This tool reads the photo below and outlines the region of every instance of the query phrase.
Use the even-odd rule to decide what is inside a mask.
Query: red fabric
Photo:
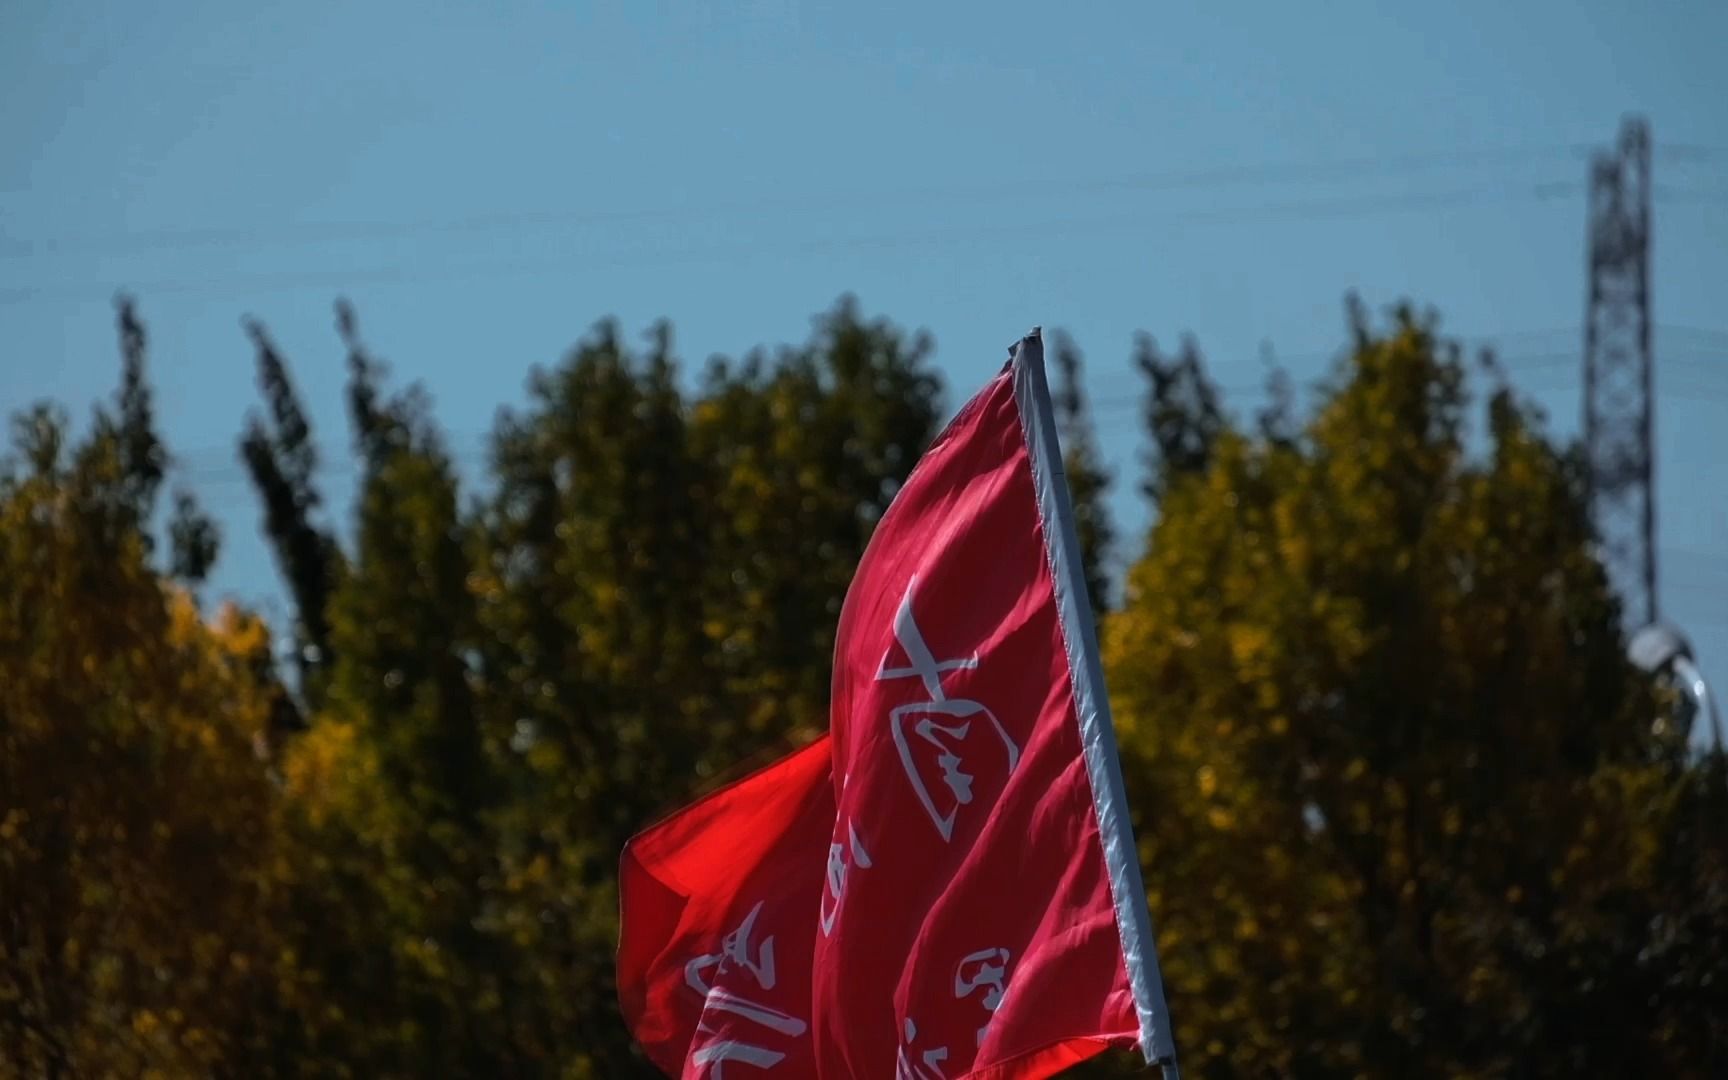
[[[822,887],[823,856],[834,815],[827,737],[681,811],[633,839],[623,853],[620,877],[621,936],[618,960],[618,991],[625,1020],[650,1059],[671,1077],[751,1075],[750,1062],[767,1062],[765,1077],[814,1077],[808,1022],[811,997],[810,959],[817,930],[815,915]]]
[[[839,919],[816,943],[813,1033],[821,1077],[1043,1077],[1112,1043],[1132,1044],[1137,1031],[1074,708],[1067,657],[1011,374],[1006,370],[981,391],[924,457],[874,535],[850,589],[839,625],[831,716],[839,838],[855,828],[874,865],[846,875]]]
[[[633,842],[625,857],[620,985],[627,1020],[657,1065],[684,1076],[900,1080],[1019,1080],[1050,1075],[1113,1044],[1132,1045],[1138,1029],[1113,911],[1028,452],[1007,369],[974,398],[926,454],[874,534],[842,610],[836,648],[830,739],[694,806]],[[715,987],[808,1023],[808,1031],[773,1043],[747,1009],[718,1010],[684,974],[691,957],[714,957]],[[723,1038],[785,1056],[762,1066],[695,1056]],[[776,985],[767,989],[744,962],[773,933]],[[744,946],[720,947],[760,902]]]

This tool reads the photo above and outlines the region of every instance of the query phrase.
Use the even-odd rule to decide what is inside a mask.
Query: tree
[[[1227,426],[1217,390],[1206,374],[1197,343],[1190,337],[1184,337],[1180,352],[1174,357],[1163,354],[1149,335],[1139,334],[1134,344],[1133,363],[1149,381],[1144,413],[1152,444],[1148,457],[1149,473],[1142,492],[1155,504],[1178,477],[1203,471],[1209,463],[1216,442]]]
[[[611,980],[616,933],[615,859],[625,839],[656,815],[760,756],[813,736],[825,723],[834,624],[852,569],[875,524],[935,428],[938,383],[924,368],[929,341],[860,317],[851,302],[841,302],[804,345],[710,364],[694,395],[681,394],[669,329],[655,327],[643,352],[630,349],[612,324],[598,326],[556,370],[534,375],[529,410],[501,418],[493,445],[498,483],[479,524],[483,671],[511,803],[498,818],[501,872],[495,919],[519,957],[518,1036],[524,1049],[583,1076],[653,1075],[632,1049],[617,1013]]]
[[[270,789],[252,751],[280,692],[258,666],[270,653],[262,623],[230,608],[207,624],[191,595],[152,564],[149,526],[169,458],[153,427],[144,367],[145,333],[130,303],[122,302],[119,319],[123,366],[115,408],[98,410],[89,438],[73,445],[63,416],[43,406],[14,420],[14,457],[0,467],[0,733],[0,1055],[6,1075],[70,1076],[249,1074],[267,1055],[253,1020],[272,1013],[276,985]],[[185,570],[190,549],[205,561],[214,538],[195,507],[182,499],[178,527],[199,534],[172,557]]]
[[[333,535],[313,521],[322,500],[314,484],[318,455],[310,426],[284,361],[261,322],[249,319],[245,325],[257,351],[259,385],[269,411],[269,420],[255,413],[248,417],[240,445],[241,454],[263,506],[265,532],[294,605],[296,656],[302,695],[314,706],[322,700],[326,673],[332,662],[330,600],[341,579],[345,564]]]
[[[1105,653],[1179,1045],[1190,1068],[1203,1076],[1562,1076],[1585,1070],[1705,1075],[1687,1024],[1702,1024],[1720,1044],[1723,1011],[1708,1018],[1677,968],[1642,961],[1671,930],[1655,889],[1680,820],[1675,793],[1700,783],[1652,724],[1660,705],[1622,656],[1616,606],[1592,550],[1579,457],[1544,440],[1536,417],[1503,387],[1488,398],[1485,454],[1468,454],[1464,367],[1429,322],[1400,310],[1384,335],[1363,331],[1314,413],[1293,439],[1240,433],[1222,424],[1205,394],[1153,417],[1156,441],[1197,451],[1163,455],[1159,519],[1129,580],[1126,606],[1106,624]],[[1721,900],[1690,929],[1692,940],[1720,941]]]
[[[217,553],[216,530],[184,492],[160,513],[172,461],[154,426],[142,321],[122,302],[120,390],[76,443],[63,416],[44,406],[15,420],[15,455],[0,467],[0,1075],[646,1077],[613,1003],[617,849],[650,818],[822,729],[836,616],[859,554],[943,414],[928,342],[840,302],[805,341],[682,375],[665,324],[636,346],[604,323],[531,383],[527,407],[499,416],[484,495],[463,501],[456,464],[422,391],[394,389],[341,306],[358,493],[347,552],[322,516],[313,435],[283,357],[253,323],[265,407],[241,440],[295,611],[296,693],[281,684],[263,623],[229,607],[206,619],[192,590]],[[1311,414],[1299,417],[1284,380],[1251,431],[1226,418],[1191,341],[1171,360],[1143,340],[1159,519],[1102,638],[1180,1048],[1191,1071],[1208,1076],[1723,1074],[1728,1046],[1728,765],[1687,759],[1661,697],[1622,661],[1616,616],[1582,507],[1582,467],[1504,387],[1488,395],[1479,439],[1460,357],[1408,311],[1380,331],[1356,308],[1350,352]],[[1109,529],[1074,344],[1056,338],[1053,384],[1094,603],[1103,612]]]
[[[1115,536],[1105,500],[1112,478],[1100,459],[1084,389],[1082,354],[1069,335],[1059,332],[1054,336],[1053,356],[1056,376],[1053,398],[1065,472],[1073,503],[1077,536],[1081,545],[1082,566],[1092,610],[1100,619],[1110,608],[1110,558]]]
[[[764,734],[792,730],[811,737],[826,725],[835,628],[851,574],[876,524],[937,429],[940,383],[925,366],[933,346],[926,335],[906,335],[885,320],[865,322],[849,298],[818,319],[813,340],[772,357],[758,351],[739,364],[713,362],[692,416],[692,450],[712,471],[712,568],[708,577],[705,652],[718,665],[727,712],[741,720],[743,731],[722,736],[706,750],[705,770],[735,761],[739,739],[759,747]]]
[[[612,324],[602,324],[556,370],[533,375],[529,412],[501,416],[494,439],[498,486],[476,523],[479,647],[486,708],[510,802],[497,817],[499,873],[491,920],[519,960],[510,977],[521,1005],[514,1053],[587,1076],[641,1073],[615,1017],[610,964],[616,901],[612,878],[621,842],[661,798],[687,784],[702,750],[701,725],[726,723],[704,657],[703,579],[710,572],[706,470],[692,454],[668,328],[656,327],[646,356],[633,354]]]
[[[457,477],[425,398],[417,389],[387,394],[381,365],[364,349],[352,311],[339,305],[338,326],[349,351],[349,405],[361,474],[353,555],[345,558],[321,534],[290,518],[302,552],[327,551],[314,566],[343,568],[326,596],[315,588],[295,590],[301,605],[326,603],[322,612],[301,607],[300,627],[327,627],[318,650],[321,688],[308,733],[286,746],[283,767],[290,798],[282,812],[302,862],[294,884],[298,956],[318,975],[319,997],[303,1002],[289,1032],[317,1061],[361,1074],[490,1073],[509,1044],[497,973],[507,969],[484,925],[484,883],[495,875],[488,819],[497,792],[476,689],[478,624],[471,584],[468,525],[458,506]],[[310,433],[285,422],[302,452],[291,473],[306,489],[292,500],[296,512],[318,502],[310,489]],[[266,388],[288,386],[279,360]]]
[[[308,515],[316,505],[311,438],[284,362],[254,326],[272,425],[254,420],[243,443],[298,610],[296,621],[319,660],[302,671],[310,728],[283,746],[281,830],[293,870],[286,892],[297,977],[273,1038],[308,1071],[338,1075],[652,1075],[630,1046],[612,994],[617,850],[649,819],[749,760],[811,737],[824,725],[834,620],[864,542],[934,430],[940,386],[924,366],[930,343],[861,316],[847,300],[821,318],[808,344],[711,364],[693,392],[684,390],[665,324],[637,351],[604,322],[555,369],[534,373],[526,410],[501,414],[492,441],[493,490],[463,509],[452,464],[423,394],[389,392],[346,307],[337,318],[350,358],[349,408],[361,474],[353,553],[344,555]]]

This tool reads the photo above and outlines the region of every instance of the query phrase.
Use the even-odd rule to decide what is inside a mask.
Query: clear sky
[[[342,353],[331,323],[334,296],[355,301],[366,337],[399,377],[424,381],[459,451],[474,451],[498,404],[517,401],[529,366],[554,361],[599,317],[617,315],[632,331],[669,316],[687,361],[805,337],[811,316],[852,291],[870,312],[933,331],[955,405],[1030,324],[1067,328],[1085,349],[1105,447],[1120,476],[1116,510],[1133,547],[1144,531],[1129,341],[1142,328],[1169,344],[1194,332],[1225,387],[1253,387],[1268,343],[1299,377],[1318,375],[1342,339],[1341,296],[1354,288],[1377,308],[1404,297],[1439,310],[1452,334],[1499,344],[1515,381],[1548,409],[1556,433],[1576,432],[1584,278],[1583,150],[1611,140],[1623,113],[1649,115],[1658,146],[1655,281],[1663,609],[1690,632],[1718,686],[1728,692],[1728,72],[1728,5],[1718,1],[1200,4],[1160,0],[1066,5],[740,0],[730,2],[157,4],[7,0],[0,26],[0,411],[48,396],[84,410],[116,372],[111,295],[133,290],[149,323],[162,416],[188,482],[223,520],[226,552],[211,589],[281,612],[278,588],[232,446],[256,390],[242,315],[264,318],[293,361],[327,444],[343,446]]]

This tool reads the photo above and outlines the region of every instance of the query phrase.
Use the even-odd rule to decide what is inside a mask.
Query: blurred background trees
[[[1722,1065],[1722,985],[1722,877],[1721,767],[1691,768],[1684,736],[1662,722],[1668,707],[1624,659],[1617,608],[1591,550],[1580,461],[1542,438],[1539,420],[1503,385],[1488,392],[1475,433],[1465,367],[1426,322],[1401,311],[1378,333],[1358,314],[1351,351],[1296,432],[1242,432],[1205,414],[1173,424],[1210,398],[1154,374],[1153,429],[1190,431],[1154,463],[1161,517],[1129,578],[1127,605],[1106,627],[1107,674],[1117,707],[1179,1042],[1199,1076],[1570,1076],[1600,1069],[1705,1076]],[[1689,946],[1671,947],[1675,872],[1692,880],[1687,911]]]
[[[204,1075],[261,1051],[259,1020],[282,1011],[272,968],[283,946],[275,906],[278,851],[270,821],[277,799],[252,747],[282,692],[271,671],[267,634],[257,619],[227,607],[206,618],[187,581],[213,558],[213,532],[188,499],[179,500],[169,532],[179,543],[159,553],[151,538],[167,457],[153,427],[143,331],[129,303],[120,306],[121,384],[112,406],[97,409],[87,436],[74,444],[66,415],[46,405],[13,420],[13,453],[0,473],[0,865],[0,1070],[20,1076]]]
[[[619,847],[660,812],[823,729],[838,606],[870,531],[948,410],[926,340],[842,303],[818,318],[808,342],[683,371],[664,324],[636,343],[601,323],[494,425],[484,484],[466,493],[425,395],[393,384],[347,307],[338,310],[358,493],[351,508],[327,507],[317,484],[320,450],[284,354],[252,324],[262,403],[239,443],[293,610],[280,665],[256,616],[201,607],[195,588],[218,540],[188,496],[157,506],[168,457],[152,423],[142,326],[129,304],[120,309],[121,389],[81,438],[51,407],[18,417],[0,496],[0,1073],[24,1076],[650,1076],[618,1021],[611,986]],[[1192,341],[1173,358],[1140,341],[1155,526],[1118,597],[1106,571],[1113,535],[1073,343],[1055,338],[1057,401],[1093,593],[1102,634],[1179,1043],[1198,1076],[1537,1076],[1608,1070],[1720,1076],[1728,1049],[1728,807],[1721,762],[1691,759],[1660,694],[1624,662],[1616,607],[1592,554],[1578,462],[1503,385],[1473,397],[1465,364],[1430,321],[1399,311],[1380,327],[1358,312],[1333,378],[1303,407],[1283,387],[1249,427],[1227,414]]]

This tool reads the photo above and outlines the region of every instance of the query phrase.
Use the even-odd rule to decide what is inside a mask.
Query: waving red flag
[[[811,961],[823,872],[822,855],[834,817],[827,737],[697,802],[634,839],[625,849],[620,874],[620,903],[623,919],[618,965],[618,991],[625,1020],[650,1059],[670,1076],[725,1077],[729,1062],[789,1078],[815,1076],[808,1022],[811,999]]]
[[[1140,1044],[1149,1060],[1174,1062],[1164,1004],[1050,403],[1039,337],[1035,332],[926,453],[871,539],[839,621],[831,716],[837,819],[832,841],[857,835],[873,862],[844,876],[839,915],[816,941],[813,1034],[820,1077],[1042,1077],[1109,1044]]]
[[[1174,1055],[1042,361],[1041,340],[1035,331],[926,452],[876,531],[847,596],[837,636],[827,778],[821,799],[806,789],[817,763],[788,758],[786,782],[751,780],[721,795],[725,813],[670,822],[631,845],[640,863],[663,863],[675,902],[639,905],[627,851],[620,982],[631,1027],[663,1069],[719,1077],[728,1061],[782,1077],[1006,1080],[1047,1076],[1110,1045],[1136,1045],[1173,1075]],[[751,993],[750,1004],[785,1016],[786,1049],[745,1041],[739,1025],[767,1017],[728,1005]],[[677,981],[677,963],[705,956],[728,982]],[[775,987],[758,978],[768,928],[774,931]],[[754,1057],[716,1057],[715,1042],[760,1050]]]

